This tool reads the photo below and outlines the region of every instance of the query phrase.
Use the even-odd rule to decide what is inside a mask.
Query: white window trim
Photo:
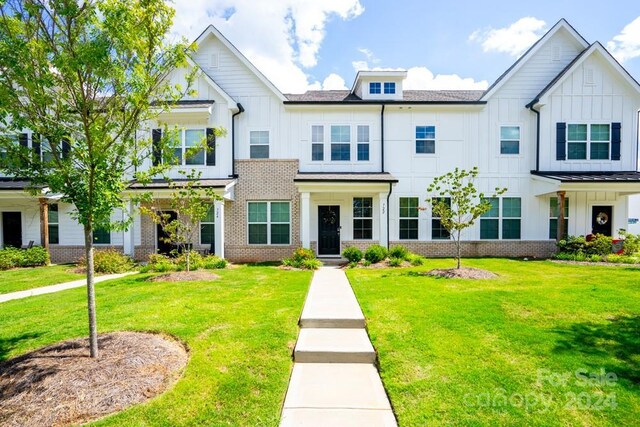
[[[206,221],[200,221],[200,226],[207,225],[213,225],[214,227],[214,242],[210,243],[203,243],[202,240],[202,228],[200,227],[199,234],[199,243],[201,246],[206,245],[214,244],[215,242],[215,225],[216,211],[216,207],[214,203],[212,202],[209,208],[213,210],[213,220],[212,222]]]
[[[373,164],[374,159],[373,140],[374,124],[371,122],[356,122],[352,123],[336,122],[311,122],[308,126],[308,160],[310,164],[317,165],[333,165],[337,164],[344,165],[348,164],[359,165],[369,165]],[[349,146],[350,160],[331,160],[331,152],[332,144],[346,144],[348,143],[334,142],[331,141],[331,126],[348,126],[350,138]],[[312,160],[313,150],[313,144],[320,144],[320,142],[313,142],[313,126],[323,126],[323,160]],[[358,160],[358,144],[369,144],[369,160]],[[358,142],[358,126],[366,126],[369,130],[369,142]]]
[[[247,137],[248,148],[247,159],[264,160],[272,159],[272,147],[271,140],[272,132],[270,128],[253,128],[248,130]],[[268,157],[264,158],[251,158],[251,146],[265,146],[269,147],[269,153]],[[268,132],[268,144],[251,144],[251,132]]]
[[[588,161],[589,162],[611,162],[612,146],[612,126],[614,122],[598,121],[581,121],[579,122],[573,121],[571,122],[566,122],[565,137],[565,142],[566,158],[563,162],[575,163]],[[579,141],[569,141],[569,125],[587,125],[586,155],[586,159],[569,159],[569,142],[581,142]],[[606,159],[591,159],[591,125],[609,125],[609,141],[592,141],[596,143],[609,143],[609,157]]]
[[[327,125],[323,123],[311,123],[309,126],[309,142],[310,140],[309,147],[310,147],[309,156],[310,161],[314,164],[322,164],[327,162],[327,155],[326,151],[327,151],[326,129]],[[323,160],[313,160],[313,144],[321,144],[322,146]],[[322,134],[323,142],[313,142],[313,127],[322,127]]]
[[[197,168],[204,167],[206,166],[207,156],[206,150],[205,150],[203,163],[199,164],[186,164],[186,153],[187,149],[186,144],[186,130],[200,130],[204,132],[204,136],[206,139],[207,126],[203,127],[199,125],[185,125],[187,126],[182,126],[177,129],[178,132],[177,135],[180,139],[180,145],[173,148],[181,150],[181,160],[179,164],[174,164],[170,166],[179,167],[183,166]],[[174,133],[174,130],[167,131],[172,134]]]
[[[494,197],[498,199],[498,217],[479,217],[478,226],[478,232],[480,233],[478,236],[479,240],[484,241],[521,241],[523,240],[522,236],[523,232],[522,226],[523,222],[523,197],[520,195],[506,195]],[[516,219],[520,220],[520,238],[516,239],[511,238],[507,239],[503,238],[503,219]],[[482,219],[489,220],[498,219],[498,239],[483,239],[481,236],[481,227]],[[520,217],[505,217],[504,214],[503,198],[515,198],[520,199]],[[489,199],[493,197],[488,197]]]
[[[516,157],[522,157],[523,153],[523,125],[520,123],[502,123],[498,125],[498,155],[501,157],[515,158]],[[519,131],[520,137],[518,141],[519,152],[516,154],[503,154],[501,151],[501,140],[502,142],[501,133],[501,129],[504,127],[518,127]],[[514,140],[508,139],[505,141],[516,141]]]
[[[383,82],[381,81],[371,81],[367,83],[368,90],[368,94],[371,95],[382,95],[383,93]],[[374,93],[375,92],[371,92],[371,85],[373,84],[379,84],[380,86],[380,92]]]
[[[368,196],[354,196],[351,198],[352,218],[352,236],[352,240],[370,241],[374,239],[375,230],[374,219],[374,212],[376,207],[374,197]],[[354,205],[354,199],[371,199],[371,217],[356,217],[354,213],[355,210]],[[355,238],[355,219],[364,220],[371,219],[371,238]]]
[[[420,241],[421,232],[423,227],[421,227],[420,208],[419,210],[420,202],[420,197],[412,195],[399,195],[397,201],[398,223],[397,221],[398,228],[397,230],[398,234],[397,236],[399,241],[407,241],[411,242]],[[417,235],[417,239],[402,239],[400,236],[401,229],[400,225],[400,221],[405,219],[408,220],[416,220],[418,225]],[[400,215],[401,209],[401,203],[400,199],[404,199],[405,198],[414,198],[418,199],[418,217],[404,217]]]
[[[291,200],[250,200],[246,202],[246,239],[247,245],[253,247],[266,246],[287,247],[292,245],[292,223]],[[289,224],[289,244],[277,243],[271,243],[271,224]],[[289,207],[289,222],[271,222],[271,202],[280,203],[288,203]],[[267,219],[266,223],[262,222],[249,222],[249,203],[267,203]],[[249,224],[267,224],[267,243],[249,243]]]
[[[412,150],[413,156],[420,157],[437,157],[438,153],[438,125],[434,123],[414,123],[412,127]],[[435,131],[434,146],[434,153],[418,153],[416,149],[418,139],[416,136],[416,127],[428,127],[433,126]],[[431,139],[423,139],[428,141]]]

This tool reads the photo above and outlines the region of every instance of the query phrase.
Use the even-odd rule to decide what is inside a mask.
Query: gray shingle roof
[[[31,183],[28,181],[23,179],[17,178],[4,177],[0,177],[0,190],[23,190],[31,187]],[[36,186],[36,188],[42,188],[42,186]]]
[[[640,172],[634,171],[622,171],[620,172],[532,172],[532,174],[543,177],[563,182],[572,183],[590,183],[604,182],[608,183],[625,182],[640,182]]]
[[[295,176],[294,181],[299,182],[351,182],[355,183],[360,182],[399,182],[395,177],[388,173],[312,173],[306,172],[302,173],[300,172]]]
[[[475,102],[479,100],[485,92],[481,90],[403,90],[403,101],[384,101],[387,102],[396,102],[400,103],[405,102]],[[337,102],[379,102],[379,100],[371,101],[365,101],[353,94],[348,90],[320,90],[316,91],[308,91],[302,94],[285,94],[290,102],[325,102],[330,103]]]
[[[161,179],[155,179],[145,185],[137,182],[132,182],[128,187],[132,189],[166,189],[171,188],[168,181]],[[213,188],[223,188],[232,183],[235,179],[199,179],[197,183],[196,187]],[[182,186],[189,180],[183,179],[177,179],[173,181],[176,188]]]

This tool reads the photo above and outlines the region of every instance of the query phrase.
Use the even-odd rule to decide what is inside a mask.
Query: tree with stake
[[[426,200],[431,207],[434,217],[439,217],[442,225],[448,232],[456,247],[457,270],[461,268],[461,235],[463,230],[474,225],[476,219],[491,209],[491,204],[486,200],[485,195],[477,190],[475,180],[479,172],[477,166],[469,170],[456,168],[452,171],[435,178],[426,191],[433,195]],[[506,192],[507,188],[497,188],[491,197],[495,197]]]
[[[163,0],[5,0],[0,3],[0,118],[4,134],[18,134],[28,129],[32,132],[31,145],[13,143],[11,138],[0,138],[0,146],[6,154],[0,168],[11,175],[29,180],[32,186],[45,186],[51,193],[63,195],[61,201],[73,204],[77,221],[83,226],[87,265],[87,286],[91,357],[98,357],[94,285],[93,250],[93,231],[109,224],[112,211],[123,206],[121,194],[150,150],[150,141],[135,138],[142,123],[152,119],[185,93],[169,84],[166,76],[176,67],[186,66],[188,47],[185,43],[167,43],[166,38],[172,24],[174,10]]]

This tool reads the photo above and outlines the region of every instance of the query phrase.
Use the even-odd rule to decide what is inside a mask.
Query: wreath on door
[[[608,223],[609,219],[609,217],[607,213],[605,212],[600,212],[596,217],[596,222],[600,225],[604,225]]]
[[[334,225],[337,221],[337,215],[335,211],[331,210],[327,210],[323,216],[323,222],[326,224]]]

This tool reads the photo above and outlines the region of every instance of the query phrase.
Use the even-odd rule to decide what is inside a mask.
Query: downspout
[[[244,112],[245,111],[243,107],[239,102],[237,105],[238,111],[232,115],[231,139],[232,147],[232,174],[229,176],[232,178],[237,178],[238,176],[236,172],[235,159],[235,117]]]
[[[536,114],[536,155],[535,172],[539,172],[540,144],[540,112],[534,108],[534,104],[540,100],[536,98],[525,106],[529,109]]]
[[[385,104],[381,104],[381,115],[380,119],[381,123],[381,132],[380,136],[381,140],[381,172],[384,173],[385,171],[385,163],[384,165],[385,158],[384,153],[385,155],[384,144],[384,118]]]
[[[387,202],[386,220],[387,224],[386,231],[387,237],[386,242],[387,240],[387,249],[391,248],[390,247],[390,203],[389,205],[390,199],[390,195],[391,197],[393,183],[389,181],[389,191],[387,197]]]

